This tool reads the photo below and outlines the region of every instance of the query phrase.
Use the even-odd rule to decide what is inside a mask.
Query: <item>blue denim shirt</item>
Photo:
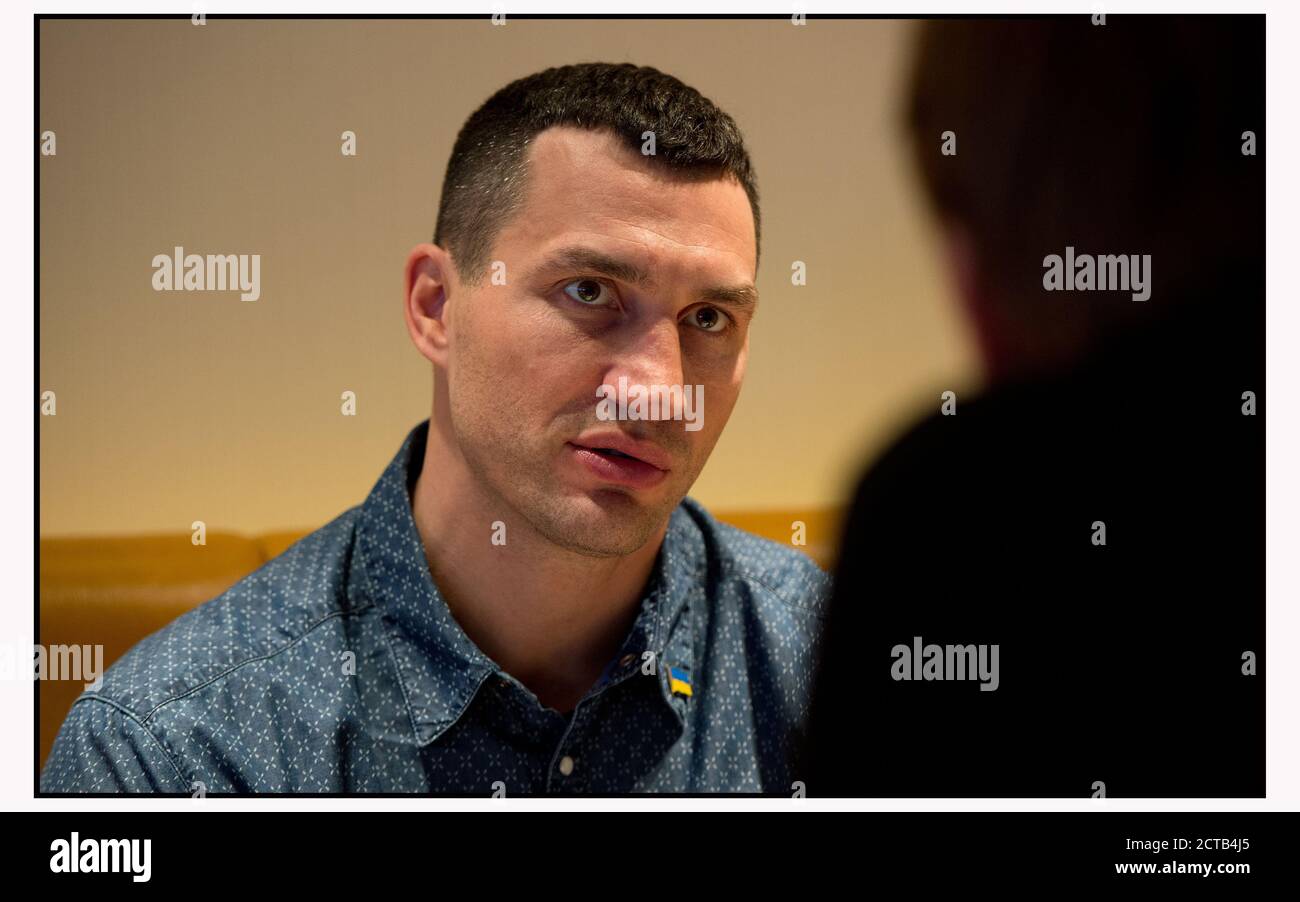
[[[143,640],[106,671],[101,688],[81,694],[62,727],[39,781],[42,792],[546,794],[550,793],[729,792],[792,794],[829,578],[803,553],[719,523],[689,497],[674,512],[634,625],[602,676],[568,715],[548,707],[477,647],[456,622],[432,579],[411,510],[410,491],[422,464],[428,424],[416,426],[365,501],[301,540],[220,595]]]

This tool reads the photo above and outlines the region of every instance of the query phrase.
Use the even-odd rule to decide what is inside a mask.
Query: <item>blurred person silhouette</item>
[[[803,766],[808,794],[910,797],[1240,797],[1264,795],[1264,20],[1260,17],[1108,18],[1103,25],[1074,16],[1047,20],[934,21],[923,24],[906,109],[916,161],[943,232],[954,282],[987,372],[982,395],[950,397],[886,451],[862,476],[846,522],[814,691]],[[1096,290],[1101,268],[1085,275],[1084,255],[1150,255],[1144,290],[1111,290],[1122,274],[1111,260],[1108,290]]]

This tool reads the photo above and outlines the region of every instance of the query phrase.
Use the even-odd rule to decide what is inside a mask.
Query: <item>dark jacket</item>
[[[1069,373],[992,391],[979,401],[958,399],[956,416],[934,414],[915,427],[867,471],[858,488],[847,523],[814,692],[808,739],[808,795],[1062,797],[1105,795],[1172,797],[1262,796],[1264,792],[1264,418],[1262,290],[1224,294],[1186,307],[1177,318],[1112,345]],[[997,689],[981,691],[979,680],[899,680],[894,648],[922,640],[923,645],[999,645]],[[1244,391],[1256,393],[1256,415],[1243,415]],[[1256,676],[1243,674],[1247,652],[1254,652]],[[1095,544],[1097,521],[1105,523],[1105,545]]]

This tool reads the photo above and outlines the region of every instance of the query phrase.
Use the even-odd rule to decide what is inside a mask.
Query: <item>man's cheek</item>
[[[704,391],[705,403],[701,405],[701,421],[703,426],[701,433],[706,436],[710,447],[717,441],[731,415],[738,398],[739,384],[723,384],[707,386]]]

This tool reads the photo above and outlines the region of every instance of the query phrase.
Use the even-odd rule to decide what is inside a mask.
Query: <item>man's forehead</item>
[[[613,132],[607,129],[590,129],[567,125],[548,127],[531,138],[527,152],[530,162],[554,165],[569,163],[581,163],[589,158],[610,157],[621,157],[625,163],[636,163],[636,155],[624,145]]]
[[[609,129],[590,129],[567,125],[548,127],[531,139],[525,156],[532,169],[545,169],[551,177],[579,177],[595,168],[613,174],[625,170],[647,176],[655,174],[652,168],[653,164],[634,151]]]
[[[734,177],[683,178],[644,158],[612,133],[561,126],[547,129],[534,138],[529,150],[527,188],[522,209],[513,224],[535,252],[597,236],[645,244],[641,259],[650,264],[664,252],[683,251],[695,258],[707,257],[734,270],[737,261],[745,274],[752,276],[756,252],[753,217],[747,194]]]

